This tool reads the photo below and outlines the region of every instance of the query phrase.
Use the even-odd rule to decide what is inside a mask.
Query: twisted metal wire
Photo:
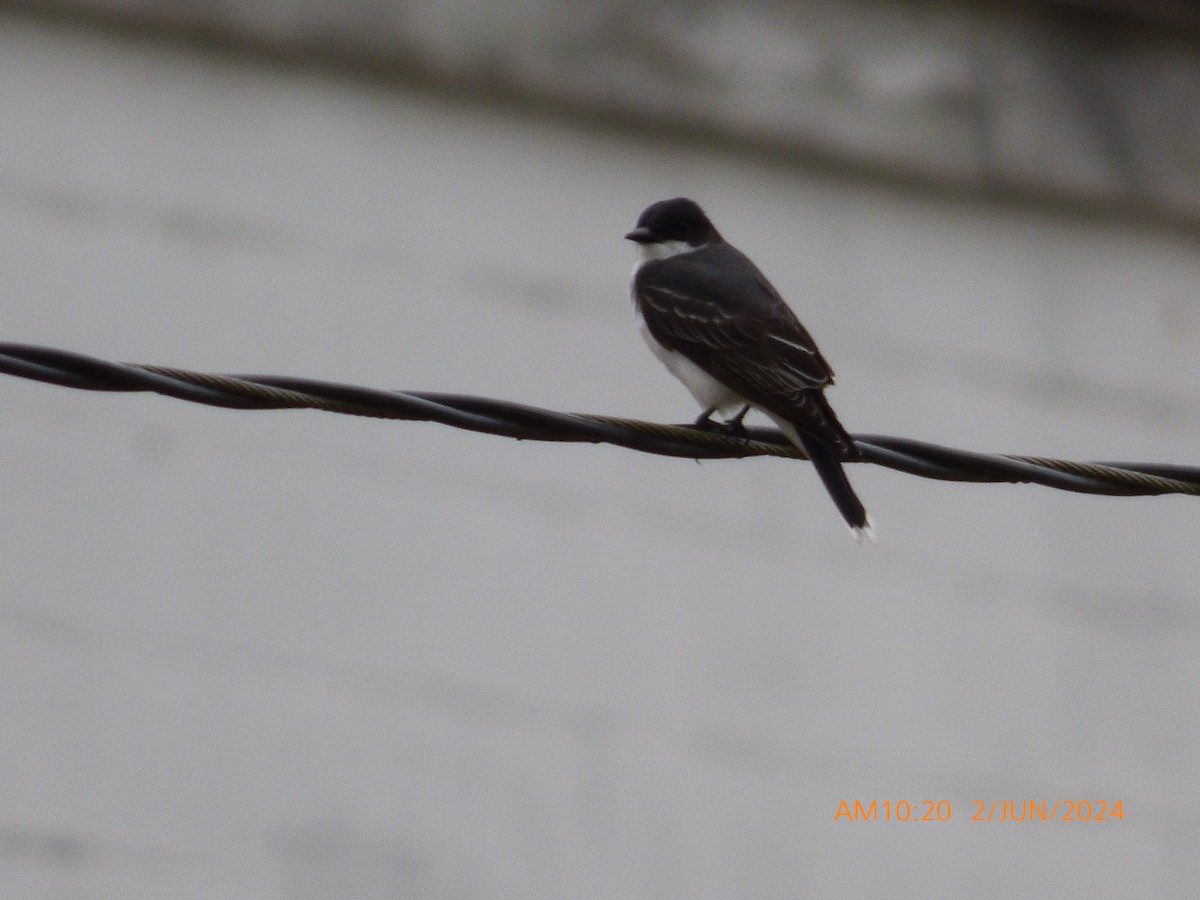
[[[700,428],[690,424],[665,424],[590,414],[563,413],[484,397],[426,392],[389,391],[288,376],[211,374],[158,366],[115,363],[55,348],[0,342],[0,373],[83,390],[152,392],[206,405],[245,410],[310,409],[367,417],[436,422],[464,429],[522,440],[607,443],[657,455],[701,459],[771,456],[802,459],[808,458],[775,428],[750,427],[742,434]],[[1075,462],[1034,456],[985,454],[884,435],[853,435],[860,456],[855,462],[867,462],[927,478],[962,482],[1033,483],[1075,492],[1122,496],[1176,494],[1200,495],[1200,467],[1120,462]]]

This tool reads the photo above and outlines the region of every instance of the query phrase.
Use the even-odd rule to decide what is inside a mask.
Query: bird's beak
[[[649,229],[643,226],[640,226],[627,233],[624,237],[628,240],[641,244],[655,243],[658,239],[656,235]]]

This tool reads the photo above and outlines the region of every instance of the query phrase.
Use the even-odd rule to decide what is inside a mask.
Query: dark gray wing
[[[833,372],[810,335],[766,278],[748,258],[727,244],[704,247],[688,253],[643,264],[634,279],[634,292],[648,330],[660,344],[681,354],[747,400],[792,422],[799,430],[838,446],[854,446],[823,397],[822,389],[834,382]]]

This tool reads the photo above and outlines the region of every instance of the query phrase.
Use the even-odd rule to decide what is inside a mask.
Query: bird
[[[769,280],[747,256],[725,240],[696,202],[683,196],[656,202],[645,209],[625,238],[635,243],[640,253],[632,274],[631,293],[643,337],[656,357],[690,392],[703,410],[695,423],[698,427],[743,432],[742,420],[751,407],[768,416],[794,445],[806,453],[857,542],[876,543],[873,521],[846,476],[841,462],[860,459],[860,451],[830,406],[823,391],[834,383],[834,373],[809,333]],[[714,413],[738,412],[724,424],[712,421]]]

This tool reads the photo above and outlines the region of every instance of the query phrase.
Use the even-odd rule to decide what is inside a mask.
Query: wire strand
[[[81,390],[125,392],[152,392],[191,402],[238,410],[311,409],[356,416],[429,422],[521,440],[604,443],[664,456],[701,459],[745,458],[760,456],[807,459],[778,429],[749,427],[742,433],[705,429],[689,424],[666,424],[591,414],[564,413],[490,398],[431,392],[390,391],[289,376],[212,374],[152,365],[115,363],[55,348],[0,342],[0,373]],[[1161,463],[1077,462],[1036,456],[978,453],[906,438],[867,434],[853,436],[859,458],[844,461],[870,463],[929,479],[985,483],[1033,483],[1068,491],[1118,496],[1177,494],[1200,495],[1200,468]]]

